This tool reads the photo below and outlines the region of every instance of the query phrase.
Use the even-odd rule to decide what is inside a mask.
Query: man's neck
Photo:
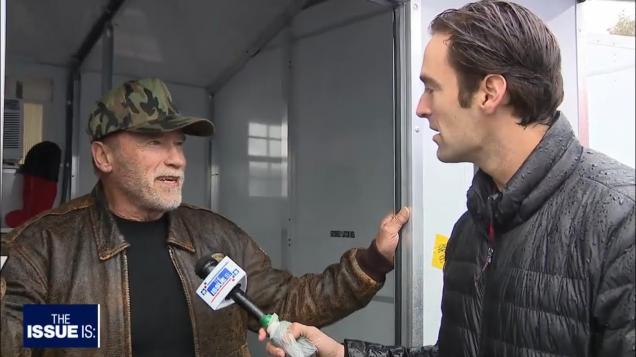
[[[161,211],[144,209],[145,208],[140,207],[131,201],[130,197],[116,188],[102,181],[103,192],[107,202],[109,210],[115,215],[126,220],[137,221],[154,221],[160,219],[165,212]]]
[[[525,127],[518,125],[516,121],[510,119],[503,121],[506,125],[493,132],[488,143],[485,146],[483,158],[477,165],[492,178],[498,189],[502,191],[513,176],[517,172],[539,143],[549,128],[547,125],[539,124],[532,124]]]

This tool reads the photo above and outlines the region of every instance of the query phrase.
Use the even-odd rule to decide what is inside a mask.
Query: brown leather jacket
[[[129,245],[118,232],[113,218],[107,209],[98,184],[92,193],[74,200],[54,210],[45,213],[10,233],[2,242],[2,254],[9,257],[2,271],[1,317],[2,323],[2,356],[131,356],[130,302],[127,267],[126,249]],[[197,356],[250,356],[246,341],[247,328],[257,329],[256,321],[248,318],[246,312],[236,305],[214,312],[194,293],[201,281],[193,269],[198,258],[209,252],[222,252],[229,256],[248,273],[248,296],[265,311],[278,313],[283,319],[320,326],[333,322],[366,305],[381,286],[361,269],[356,258],[356,250],[350,250],[343,255],[339,263],[328,266],[322,274],[310,274],[294,278],[290,273],[272,268],[269,258],[247,234],[227,219],[208,210],[184,204],[169,214],[169,233],[167,239],[170,256],[183,285],[193,330],[195,352]],[[100,304],[101,347],[97,349],[65,349],[31,350],[22,348],[22,304]]]

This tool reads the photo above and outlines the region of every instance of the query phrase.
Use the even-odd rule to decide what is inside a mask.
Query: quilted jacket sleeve
[[[437,346],[427,346],[414,348],[410,348],[398,346],[386,346],[378,344],[354,340],[345,340],[345,356],[348,357],[438,357],[438,350]]]
[[[597,290],[593,306],[595,356],[634,356],[635,336],[635,303],[636,299],[635,290],[635,224],[636,214],[633,200],[621,206],[620,212],[611,212],[610,219],[616,221],[606,249]]]

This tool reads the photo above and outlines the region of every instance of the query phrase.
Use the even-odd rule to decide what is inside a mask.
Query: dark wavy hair
[[[472,96],[478,88],[480,82],[487,74],[500,74],[507,80],[507,89],[514,114],[521,118],[520,125],[526,126],[533,123],[541,123],[550,125],[555,121],[557,108],[563,100],[563,82],[561,72],[561,61],[560,48],[554,35],[540,18],[524,7],[507,1],[484,0],[468,4],[459,9],[452,9],[444,11],[433,20],[430,26],[431,34],[441,33],[450,35],[448,56],[450,64],[458,74],[459,102],[462,107],[470,106]]]

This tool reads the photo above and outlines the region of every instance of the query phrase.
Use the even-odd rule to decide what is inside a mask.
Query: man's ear
[[[499,107],[507,104],[509,99],[507,92],[507,82],[504,76],[497,74],[487,74],[482,80],[479,88],[481,92],[479,105],[486,114],[493,114]]]
[[[112,170],[113,158],[113,154],[111,149],[104,142],[98,141],[93,141],[91,144],[91,148],[93,160],[96,168],[102,172],[106,173],[110,173]]]

